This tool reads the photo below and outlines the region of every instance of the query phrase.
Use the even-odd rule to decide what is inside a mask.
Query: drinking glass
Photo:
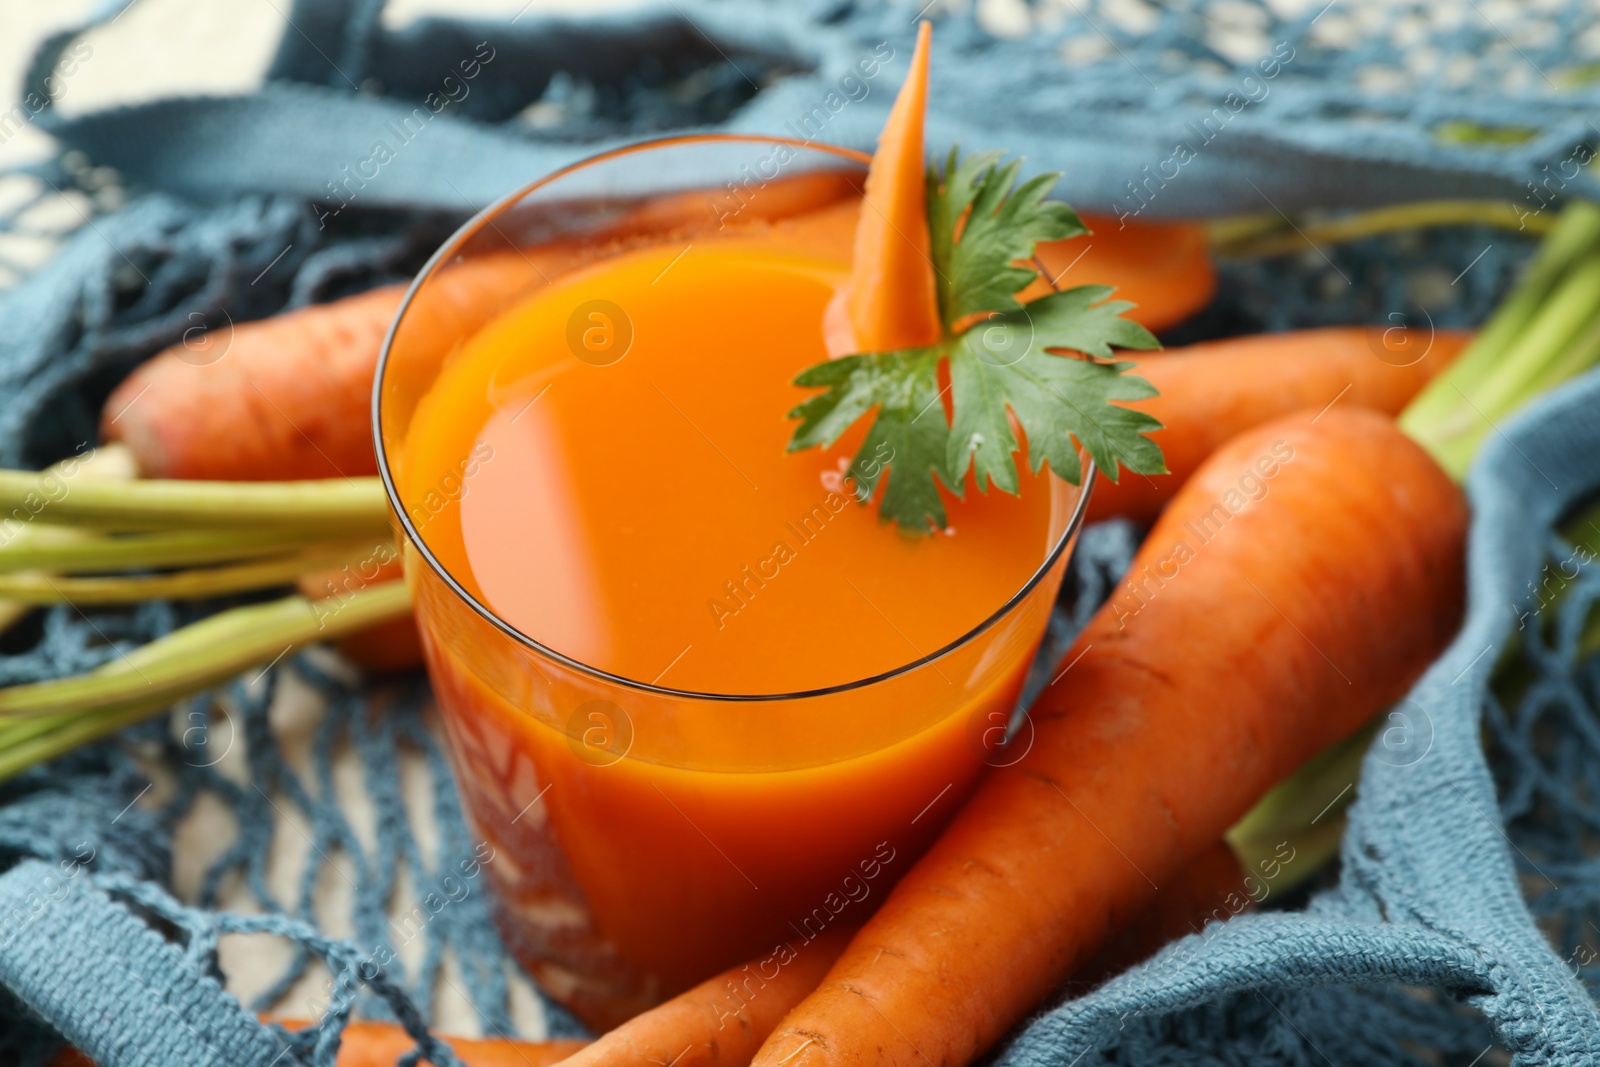
[[[563,654],[508,623],[470,593],[429,549],[430,530],[470,490],[475,461],[467,456],[436,487],[406,490],[407,437],[418,404],[465,341],[492,316],[570,271],[655,243],[710,240],[731,226],[760,226],[860,195],[868,157],[832,147],[760,137],[696,136],[661,140],[602,154],[533,183],[471,220],[437,253],[416,280],[385,344],[373,397],[377,446],[447,742],[502,930],[514,954],[545,987],[594,1027],[607,1028],[727,966],[769,955],[777,943],[809,940],[831,925],[861,923],[955,810],[985,766],[1016,761],[1032,737],[1029,723],[1003,744],[1087,504],[1088,492],[1051,475],[1048,533],[1026,549],[1037,561],[1030,578],[981,623],[943,647],[870,677],[803,692],[733,693],[687,691],[615,674]],[[592,362],[604,364],[609,333],[595,333]],[[1084,456],[1084,486],[1095,471]]]

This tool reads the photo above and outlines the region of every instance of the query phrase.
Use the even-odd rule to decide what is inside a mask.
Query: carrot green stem
[[[199,568],[147,576],[65,577],[36,572],[0,574],[0,598],[37,606],[64,602],[79,605],[129,604],[152,599],[196,599],[288,584],[304,574],[359,564],[380,556],[380,562],[395,557],[392,544],[368,540],[320,547],[222,567]]]
[[[404,617],[411,608],[405,583],[392,580],[343,597],[312,601],[300,596],[221,612],[149,643],[85,675],[0,690],[0,780],[164,710],[175,701],[224,682],[241,671],[314,641],[335,638],[378,623]]]
[[[104,573],[112,571],[231,561],[284,552],[305,545],[314,535],[294,530],[186,530],[111,536],[98,535],[88,528],[34,525],[26,529],[41,535],[0,545],[0,574],[33,569],[66,573]]]
[[[389,528],[388,509],[381,481],[376,477],[302,482],[256,483],[151,480],[119,483],[58,477],[26,471],[0,470],[0,514],[21,522],[33,521],[137,530],[216,528],[291,530],[312,530],[335,535],[350,532],[386,532]]]
[[[1564,210],[1523,277],[1464,353],[1411,403],[1399,419],[1401,427],[1427,448],[1452,476],[1461,479],[1485,437],[1505,418],[1539,394],[1589,369],[1600,357],[1600,286],[1600,207],[1578,200]]]
[[[173,701],[212,687],[255,665],[268,662],[292,649],[314,641],[331,639],[385,621],[404,617],[410,610],[409,594],[404,581],[392,581],[373,585],[345,596],[314,601],[299,596],[222,611],[149,643],[87,674],[0,689],[0,721],[53,717],[60,726],[79,713],[112,715],[135,706],[158,710]],[[5,726],[0,728],[0,777],[4,776],[11,748]]]
[[[1291,228],[1279,214],[1272,213],[1216,219],[1206,225],[1213,248],[1220,254],[1236,258],[1277,256],[1388,233],[1454,225],[1481,224],[1539,235],[1551,230],[1555,216],[1549,213],[1530,214],[1508,200],[1439,200],[1396,205],[1319,220],[1301,220]]]
[[[1600,294],[1600,253],[1583,259],[1555,290],[1521,336],[1501,353],[1501,361],[1475,387],[1449,383],[1461,399],[1452,416],[1431,424],[1402,421],[1402,426],[1423,441],[1451,474],[1460,480],[1484,439],[1500,420],[1539,393],[1538,383],[1558,384],[1562,377],[1551,372],[1556,365],[1581,371],[1591,360],[1562,358],[1587,354],[1579,342],[1597,322],[1597,298]]]
[[[130,449],[121,443],[111,443],[57,463],[45,472],[60,479],[83,478],[111,481],[129,481],[137,476],[138,464]],[[20,548],[31,543],[59,545],[69,541],[89,539],[95,537],[95,531],[55,526],[0,516],[0,542],[9,548]],[[31,610],[29,605],[0,599],[0,632],[7,630]]]
[[[411,608],[405,583],[395,581],[373,586],[336,601],[311,601],[299,596],[222,612],[154,641],[90,674],[0,690],[0,780],[163,711],[177,700],[218,685],[243,670],[313,641],[333,638],[384,621],[403,618]]]
[[[39,720],[44,725],[14,739],[10,734],[0,732],[0,780],[10,778],[36,764],[52,759],[80,746],[110,735],[125,727],[150,717],[171,704],[174,698],[153,698],[143,702],[135,702],[124,706],[62,717],[56,720]],[[36,728],[40,723],[30,722],[24,725]]]
[[[1451,377],[1457,383],[1471,384],[1491,372],[1505,349],[1524,332],[1556,283],[1600,237],[1600,214],[1588,209],[1586,205],[1576,204],[1560,217],[1556,227],[1541,245],[1522,280],[1502,302],[1469,348],[1455,363]],[[1437,409],[1448,410],[1455,406],[1456,398],[1450,388],[1442,383],[1427,388],[1411,405],[1407,415],[1413,418],[1427,418]]]
[[[1349,802],[1349,797],[1341,800],[1318,823],[1286,827],[1272,839],[1252,838],[1236,841],[1230,835],[1228,843],[1245,874],[1267,884],[1274,894],[1286,893],[1310,879],[1340,850],[1345,824],[1345,812]]]
[[[1600,362],[1600,313],[1589,320],[1582,332],[1569,342],[1542,370],[1523,383],[1517,402],[1524,403],[1575,377]]]

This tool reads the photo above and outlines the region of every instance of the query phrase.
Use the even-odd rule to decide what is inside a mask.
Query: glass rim
[[[448,589],[483,619],[523,647],[588,676],[632,690],[670,698],[736,703],[804,700],[865,688],[927,666],[968,644],[1006,617],[1039,585],[1062,556],[1084,522],[1098,471],[1092,458],[1080,449],[1080,492],[1061,535],[1023,585],[981,622],[937,649],[908,662],[867,677],[817,688],[781,693],[736,694],[681,689],[633,679],[578,660],[534,639],[501,617],[464,587],[429,549],[405,508],[392,474],[384,442],[382,418],[382,388],[395,335],[418,291],[436,269],[502,212],[535,191],[571,173],[605,161],[655,149],[702,142],[783,144],[831,155],[865,166],[872,157],[851,149],[788,138],[748,134],[697,133],[645,139],[591,155],[560,168],[517,189],[474,214],[431,255],[410,284],[386,332],[375,371],[371,403],[371,416],[378,471],[391,509],[411,545]]]

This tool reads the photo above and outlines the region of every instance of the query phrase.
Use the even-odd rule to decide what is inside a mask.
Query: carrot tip
[[[857,351],[891,351],[934,345],[942,336],[926,211],[924,126],[929,77],[931,23],[919,22],[916,47],[905,79],[882,132],[868,174],[856,241],[849,300],[849,316]]]

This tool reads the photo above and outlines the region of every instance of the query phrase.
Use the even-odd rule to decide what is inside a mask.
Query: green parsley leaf
[[[1038,271],[1016,264],[1031,259],[1038,241],[1063,239],[1089,232],[1073,209],[1061,201],[1043,201],[1060,174],[1041,174],[1012,191],[1023,162],[1019,159],[999,166],[1000,152],[978,153],[962,159],[953,148],[942,175],[930,167],[927,180],[927,200],[932,254],[941,317],[947,332],[968,315],[990,311],[1011,311],[1021,306],[1014,296],[1036,279]]]
[[[935,347],[877,354],[848,356],[812,366],[794,380],[797,385],[828,389],[793,408],[788,416],[802,420],[788,446],[790,452],[816,445],[829,446],[862,415],[876,406],[877,417],[847,471],[856,484],[855,494],[862,503],[871,499],[887,465],[892,466],[880,505],[880,515],[921,531],[943,528],[947,517],[935,483],[935,475],[955,493],[959,484],[947,467],[949,428],[941,402],[936,370],[944,350]]]
[[[1036,473],[1047,462],[1054,473],[1077,485],[1082,479],[1078,443],[1113,481],[1118,478],[1118,464],[1142,474],[1166,473],[1161,451],[1144,433],[1161,427],[1153,417],[1111,402],[1144,399],[1157,393],[1146,380],[1124,373],[1134,365],[1050,354],[1049,348],[1069,348],[1110,356],[1110,344],[1141,348],[1157,347],[1154,336],[1118,313],[1130,306],[1119,301],[1090,308],[1088,301],[1110,292],[1105,287],[1089,286],[1045,296],[1013,312],[992,318],[963,333],[951,347],[949,359],[954,413],[947,465],[959,485],[971,466],[981,491],[989,482],[1009,493],[1018,492],[1018,477],[1013,455],[1020,448],[1007,414],[1012,413],[1027,435],[1030,464]]]
[[[1113,347],[1149,350],[1161,348],[1160,341],[1141,324],[1121,316],[1135,306],[1132,302],[1107,300],[1115,289],[1102,285],[1085,285],[1051,293],[1030,302],[1009,315],[993,317],[976,328],[991,328],[998,322],[1018,331],[1035,347],[1049,350],[1062,349],[1075,351],[1101,358],[1111,358]]]
[[[1120,465],[1142,474],[1166,473],[1160,450],[1145,434],[1161,427],[1153,417],[1114,403],[1152,397],[1156,391],[1146,380],[1126,373],[1134,364],[1108,361],[1114,348],[1154,349],[1160,344],[1145,328],[1121,316],[1132,304],[1109,300],[1109,286],[1082,286],[1022,304],[1014,296],[1037,278],[1037,271],[1017,264],[1032,259],[1036,242],[1088,233],[1070,206],[1042,200],[1059,176],[1046,174],[1016,186],[1021,161],[1001,165],[999,152],[962,157],[952,150],[942,175],[930,167],[927,181],[931,247],[945,337],[928,348],[852,355],[811,366],[794,380],[800,386],[825,390],[791,409],[790,417],[799,419],[789,450],[831,445],[859,419],[872,413],[873,422],[849,469],[858,499],[865,504],[883,484],[879,515],[909,531],[924,533],[943,528],[947,519],[938,484],[959,497],[969,469],[983,492],[990,483],[1011,494],[1019,490],[1013,417],[1027,435],[1032,470],[1046,465],[1073,484],[1081,484],[1080,446],[1113,481]],[[947,420],[938,382],[940,363],[948,359],[953,425]],[[957,325],[985,312],[987,316],[958,331]]]

